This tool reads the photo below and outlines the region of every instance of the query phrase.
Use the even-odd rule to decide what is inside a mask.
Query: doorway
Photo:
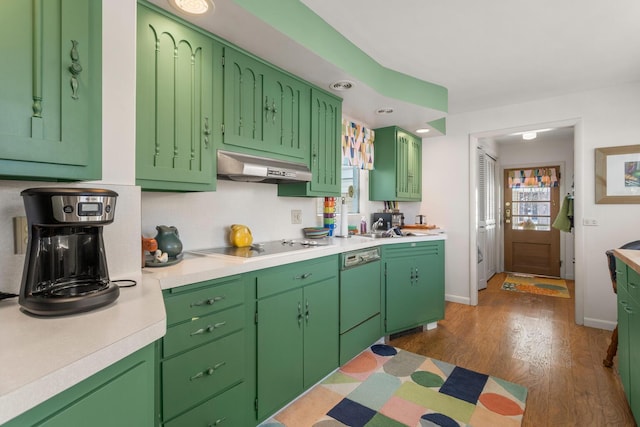
[[[503,175],[504,203],[504,230],[503,234],[504,268],[505,272],[525,273],[543,276],[560,277],[560,233],[558,229],[551,227],[560,210],[559,183],[558,179],[560,175],[559,166],[546,166],[541,168],[513,169],[505,169]]]
[[[496,216],[496,254],[498,261],[498,272],[504,271],[504,211],[503,170],[535,166],[540,167],[544,165],[560,164],[561,174],[565,179],[561,182],[559,193],[561,200],[566,191],[576,195],[576,214],[580,215],[582,188],[576,184],[575,189],[573,183],[579,183],[583,173],[581,151],[576,152],[574,148],[580,141],[582,129],[580,119],[565,120],[475,133],[469,135],[469,155],[476,160],[478,148],[484,148],[498,160],[496,180],[500,188],[497,193]],[[481,278],[478,263],[481,258],[477,248],[480,241],[478,206],[479,187],[478,173],[479,165],[477,161],[470,161],[470,194],[469,228],[470,234],[469,257],[470,280],[469,285],[469,304],[478,305],[478,282]],[[583,324],[583,290],[580,283],[581,271],[578,267],[584,251],[581,229],[577,228],[568,233],[562,232],[560,238],[561,277],[576,280],[575,321],[579,324]],[[534,141],[523,142],[522,134],[533,129],[542,129]],[[555,162],[559,150],[565,150],[561,157],[566,160]],[[560,136],[561,143],[554,142]],[[510,146],[511,141],[516,144]]]

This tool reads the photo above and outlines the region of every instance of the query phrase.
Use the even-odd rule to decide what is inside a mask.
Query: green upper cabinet
[[[302,82],[248,55],[226,46],[224,52],[224,74],[223,143],[225,149],[258,155],[273,154],[278,157],[303,163],[307,163],[309,147],[309,86]]]
[[[342,118],[341,108],[342,104],[340,99],[315,89],[311,89],[311,131],[310,166],[312,173],[312,181],[308,183],[295,183],[279,184],[278,195],[283,196],[309,196],[313,197],[326,196],[339,196],[341,192],[341,122]]]
[[[369,200],[385,201],[389,200],[402,201],[421,201],[422,197],[421,186],[421,139],[397,127],[388,127],[375,130],[375,151],[374,170],[369,172],[370,185]]]
[[[0,65],[0,177],[14,179],[30,178],[40,180],[76,180],[101,179],[101,131],[101,1],[69,0],[28,1],[22,0],[7,0],[0,3],[0,48],[4,58]]]
[[[136,183],[146,190],[203,191],[215,190],[215,152],[213,147],[214,103],[215,81],[222,79],[221,72],[213,66],[216,55],[221,62],[222,47],[211,38],[143,5],[138,5],[137,40],[136,173]]]

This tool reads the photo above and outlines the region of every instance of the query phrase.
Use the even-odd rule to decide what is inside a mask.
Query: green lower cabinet
[[[246,303],[255,291],[251,286],[247,286],[244,276],[236,275],[174,288],[163,291],[167,316],[167,332],[164,338],[158,342],[158,364],[157,371],[159,387],[157,395],[158,421],[161,425],[175,427],[219,425],[240,426],[251,425],[253,420],[254,394],[250,390],[254,383],[251,377],[255,363],[253,356],[253,306]]]
[[[382,251],[383,255],[385,282],[385,304],[386,308],[385,327],[385,333],[390,334],[440,320],[444,318],[444,241],[434,241],[432,242],[423,242],[396,244],[384,246]]]
[[[102,1],[70,0],[24,1],[0,1],[0,50],[6,60],[0,61],[0,169],[0,177],[4,179],[26,179],[60,181],[100,179],[102,167],[102,27]]]
[[[259,422],[275,412],[339,366],[339,336],[338,313],[339,300],[336,256],[322,259],[270,269],[258,276],[257,329],[257,417]],[[277,281],[282,285],[280,292],[271,286]],[[269,290],[262,298],[261,286]]]
[[[632,296],[639,277],[638,273],[617,259],[616,269],[618,310],[618,368],[625,393],[635,419],[640,421],[640,367],[637,362],[640,358],[640,301]]]
[[[154,345],[149,345],[103,370],[3,425],[3,427],[23,427],[27,426],[50,427],[88,426],[97,427],[130,426],[153,426],[155,421],[154,412],[154,380],[155,360]]]

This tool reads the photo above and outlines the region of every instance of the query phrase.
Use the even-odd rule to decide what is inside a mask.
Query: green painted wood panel
[[[304,288],[304,384],[305,389],[310,387],[339,366],[339,286],[338,279],[334,278],[319,282]]]
[[[340,333],[344,333],[358,324],[380,312],[381,306],[381,286],[380,277],[381,263],[378,261],[362,265],[355,268],[342,271],[340,277]]]
[[[223,144],[228,149],[256,155],[266,155],[306,163],[309,155],[309,129],[310,123],[309,85],[286,74],[250,56],[227,46],[224,50],[224,113],[223,121],[224,131]]]
[[[340,358],[339,362],[341,366],[345,364],[350,360],[382,337],[381,320],[381,315],[377,314],[356,327],[341,335],[340,338]]]
[[[258,322],[257,327],[257,384],[258,404],[257,413],[258,419],[263,419],[276,411],[303,391],[303,334],[304,322],[302,289],[295,289],[284,293],[258,300],[257,305]]]
[[[616,259],[616,271],[618,314],[618,370],[628,402],[635,418],[640,420],[640,367],[637,362],[640,358],[640,303],[630,294],[635,291],[634,285],[638,274],[619,259]]]
[[[219,72],[214,70],[214,57],[221,54],[221,46],[209,37],[187,27],[164,15],[138,4],[137,43],[136,163],[136,183],[149,190],[204,191],[215,189],[215,171],[213,133],[214,119],[213,115],[214,79]]]
[[[421,184],[422,168],[421,139],[400,128],[392,126],[375,130],[375,143],[376,155],[374,161],[374,169],[369,172],[370,185],[369,190],[369,196],[370,200],[384,201],[388,200],[405,201],[421,201],[422,197]]]
[[[164,424],[164,427],[180,427],[203,426],[236,426],[240,427],[248,425],[247,421],[248,415],[243,405],[245,397],[245,384],[241,383],[228,391],[212,399],[211,399],[169,422]]]
[[[163,418],[166,422],[182,412],[233,385],[240,382],[244,379],[245,355],[245,347],[244,332],[240,331],[164,361],[161,363],[163,390],[162,394]]]
[[[27,426],[58,427],[81,426],[88,425],[99,427],[126,426],[153,426],[155,421],[154,412],[154,345],[152,344],[138,351],[41,404],[33,409],[4,424],[3,427],[22,427]]]
[[[341,125],[342,115],[341,111],[342,101],[320,90],[311,89],[311,121],[310,130],[311,134],[310,147],[310,167],[312,174],[312,180],[308,183],[296,183],[278,184],[278,196],[300,196],[307,197],[340,196],[341,166]]]
[[[101,36],[101,1],[70,0],[30,1],[11,0],[0,3],[0,49],[7,60],[0,62],[0,137],[0,175],[4,178],[32,178],[40,180],[70,180],[99,179],[101,175]]]
[[[618,311],[618,334],[619,338],[617,355],[618,361],[618,370],[625,393],[629,402],[631,402],[630,377],[630,328],[630,317],[627,310],[631,310],[629,307],[630,300],[625,288],[619,286],[617,291]],[[616,283],[621,284],[618,278]]]
[[[383,256],[385,272],[385,281],[386,333],[392,333],[439,320],[444,318],[444,245],[442,241],[400,244],[389,247],[383,247]]]

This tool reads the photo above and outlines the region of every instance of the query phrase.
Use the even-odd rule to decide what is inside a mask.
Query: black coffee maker
[[[62,188],[31,188],[21,192],[25,207],[28,225],[28,244],[19,299],[19,303],[25,311],[40,315],[66,315],[90,310],[109,304],[119,297],[119,287],[109,280],[106,257],[103,241],[103,226],[113,222],[117,193],[106,189]]]

